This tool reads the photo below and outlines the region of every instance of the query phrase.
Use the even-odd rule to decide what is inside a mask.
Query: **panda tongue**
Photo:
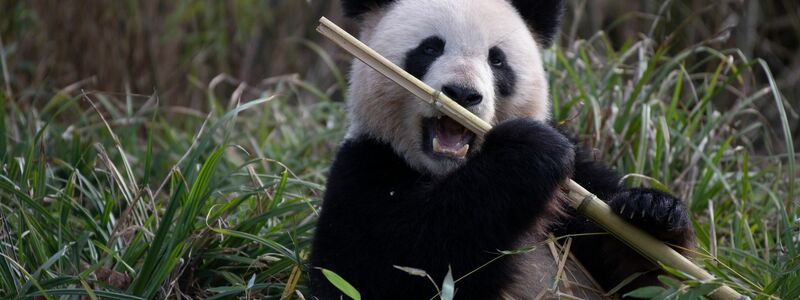
[[[465,129],[464,127],[455,121],[448,117],[442,117],[438,122],[436,136],[440,145],[446,148],[457,150],[462,146],[461,143],[463,140]]]

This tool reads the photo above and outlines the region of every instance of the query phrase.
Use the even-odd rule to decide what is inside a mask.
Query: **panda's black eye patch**
[[[424,53],[428,55],[435,56],[439,56],[443,54],[445,43],[441,38],[434,36],[425,39],[420,43],[419,47],[424,48]]]
[[[426,47],[424,50],[425,54],[430,55],[436,56],[441,54],[441,49],[438,48],[434,46],[426,46]]]
[[[506,97],[512,95],[514,92],[516,81],[516,75],[514,71],[508,63],[506,55],[504,51],[497,46],[490,48],[488,60],[491,66],[495,80],[495,86],[499,95]]]
[[[404,64],[404,69],[412,75],[418,78],[422,78],[427,72],[431,64],[444,53],[445,41],[437,36],[431,36],[421,41],[417,47],[406,53]]]
[[[498,47],[494,47],[490,49],[489,54],[489,61],[492,66],[492,67],[499,68],[503,67],[506,61],[506,57],[504,52],[500,49]]]
[[[499,48],[498,47],[494,47],[490,49],[489,54],[489,61],[492,66],[492,67],[501,68],[505,65],[506,60],[506,56],[504,52]]]

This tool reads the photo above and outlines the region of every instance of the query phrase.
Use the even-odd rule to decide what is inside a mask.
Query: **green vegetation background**
[[[341,18],[337,1],[103,1],[10,0],[0,3],[0,178],[0,298],[78,298],[297,298],[307,297],[305,260],[324,185],[327,169],[346,126],[342,102],[346,93],[346,69],[351,58],[313,32],[318,17],[325,15],[355,31],[353,24]],[[555,119],[576,129],[599,158],[626,174],[626,184],[667,189],[684,199],[691,209],[699,248],[694,258],[719,278],[718,282],[700,283],[675,273],[680,282],[664,278],[666,287],[643,290],[640,296],[692,299],[723,282],[754,298],[800,299],[800,198],[796,150],[800,144],[800,4],[792,0],[650,1],[570,0],[559,45],[544,55],[553,95]]]

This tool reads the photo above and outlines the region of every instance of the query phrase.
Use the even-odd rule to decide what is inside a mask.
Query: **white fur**
[[[506,0],[399,0],[384,9],[368,13],[361,24],[361,40],[394,63],[402,66],[407,52],[416,47],[425,38],[436,35],[445,40],[445,53],[433,63],[422,80],[435,89],[441,89],[444,84],[458,83],[472,87],[483,95],[483,101],[469,110],[493,125],[515,117],[526,117],[542,120],[549,119],[548,90],[541,59],[541,50],[524,21],[513,7]],[[408,92],[359,61],[354,61],[350,80],[349,115],[351,121],[347,137],[368,135],[389,143],[414,169],[439,175],[446,174],[459,165],[460,161],[432,158],[422,151],[422,119],[439,115],[433,108],[416,99]],[[488,60],[488,51],[494,46],[500,46],[516,76],[515,92],[510,97],[502,99],[495,92],[493,75]],[[480,141],[475,141],[473,149],[479,147]]]
[[[422,80],[439,91],[443,85],[456,83],[474,88],[483,96],[483,102],[468,109],[493,125],[512,118],[525,117],[545,121],[549,119],[548,87],[541,59],[541,48],[517,11],[505,0],[398,0],[385,8],[367,13],[361,23],[361,40],[394,63],[402,66],[407,52],[417,47],[422,40],[435,35],[445,40],[445,53],[433,63]],[[353,60],[348,107],[350,122],[347,138],[367,135],[388,143],[415,169],[437,175],[444,175],[460,165],[458,161],[432,158],[422,151],[422,119],[440,114],[398,85],[373,70],[361,62]],[[599,298],[597,294],[580,287],[593,285],[574,260],[567,260],[563,270],[559,273],[559,261],[555,260],[548,246],[543,245],[530,252],[517,255],[513,258],[517,267],[514,280],[503,293],[502,299],[532,299],[541,294],[545,298],[555,298],[558,292],[564,292],[587,299]],[[497,45],[506,53],[507,62],[514,71],[516,78],[514,93],[505,99],[495,93],[493,73],[488,61],[488,51]],[[520,238],[518,246],[524,248],[543,240],[540,228],[531,228],[530,234]],[[557,288],[552,288],[556,274],[563,274]],[[477,139],[472,148],[479,147],[481,141]]]

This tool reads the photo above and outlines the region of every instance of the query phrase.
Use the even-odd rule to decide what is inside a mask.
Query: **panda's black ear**
[[[546,48],[551,46],[558,31],[564,8],[565,0],[511,0],[512,4],[518,11],[536,34],[542,47]]]
[[[395,1],[393,0],[342,0],[343,11],[345,16],[356,19],[359,19],[362,15],[371,11],[377,10]]]

